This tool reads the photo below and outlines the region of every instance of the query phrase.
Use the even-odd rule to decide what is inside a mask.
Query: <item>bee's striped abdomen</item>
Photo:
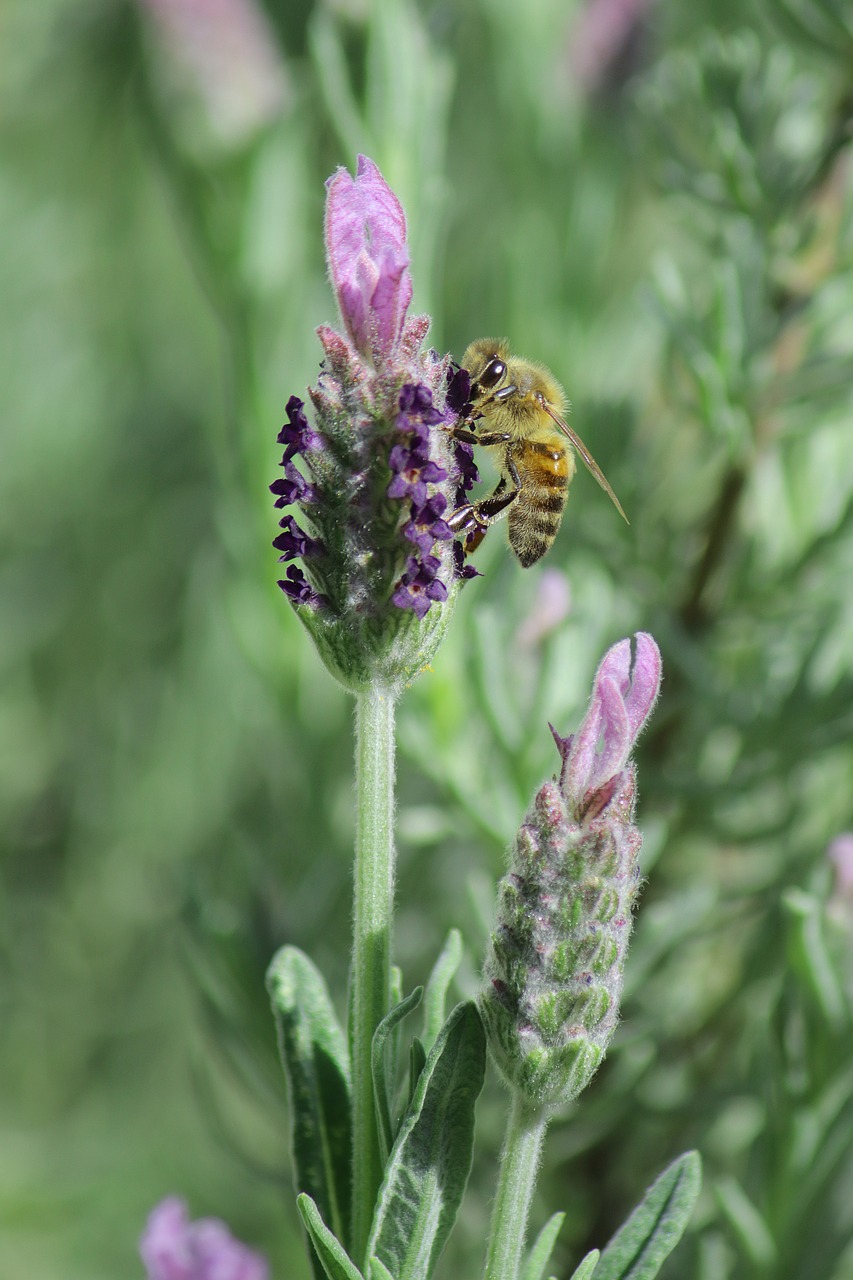
[[[530,567],[547,552],[555,540],[566,505],[570,480],[574,471],[574,457],[560,444],[528,440],[516,443],[512,451],[512,456],[521,478],[521,492],[509,512],[508,530],[510,545],[523,567]]]

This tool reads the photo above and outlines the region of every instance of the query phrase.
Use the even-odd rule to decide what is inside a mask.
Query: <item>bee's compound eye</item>
[[[478,379],[478,384],[484,389],[490,389],[494,387],[502,380],[506,373],[506,365],[504,361],[497,357],[492,357]]]

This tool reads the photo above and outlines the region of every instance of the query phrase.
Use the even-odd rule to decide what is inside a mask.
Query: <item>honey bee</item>
[[[568,489],[575,471],[574,449],[627,522],[627,518],[613,490],[585,445],[565,421],[566,401],[562,388],[545,366],[510,354],[507,340],[479,339],[467,347],[462,364],[471,376],[471,412],[465,424],[450,429],[455,439],[499,450],[501,476],[495,489],[487,498],[460,506],[447,520],[454,532],[467,534],[466,551],[476,550],[490,524],[507,515],[509,544],[523,567],[530,567],[546,553],[555,540],[568,499]],[[479,432],[470,428],[480,419],[484,426]]]

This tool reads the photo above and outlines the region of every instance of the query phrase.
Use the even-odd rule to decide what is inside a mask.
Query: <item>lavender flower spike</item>
[[[330,276],[346,329],[357,351],[377,364],[391,355],[400,337],[413,290],[406,237],[406,220],[402,207],[372,160],[359,155],[355,179],[342,167],[327,182],[325,240]]]
[[[309,390],[314,422],[310,424],[303,399],[292,395],[278,441],[286,447],[280,462],[284,472],[271,486],[277,508],[295,507],[283,517],[274,545],[290,565],[279,585],[309,633],[330,673],[356,694],[376,684],[395,693],[429,663],[445,631],[466,568],[458,564],[453,532],[442,516],[456,507],[474,475],[469,446],[453,440],[448,430],[465,410],[460,379],[452,374],[451,358],[421,348],[429,326],[428,316],[407,317],[412,290],[404,213],[373,161],[359,156],[356,178],[340,168],[327,183],[325,230],[328,267],[346,334],[322,325],[317,331],[325,356],[316,385]]]
[[[189,1222],[185,1203],[175,1197],[169,1197],[156,1206],[151,1213],[140,1241],[140,1253],[145,1266],[148,1280],[269,1280],[268,1266],[264,1258],[233,1237],[224,1223],[212,1218]]]
[[[641,835],[634,822],[636,776],[629,756],[657,697],[661,675],[660,654],[652,637],[639,632],[632,671],[630,640],[611,647],[597,671],[589,710],[576,736],[563,739],[554,734],[563,762],[560,779],[543,783],[517,835],[508,873],[499,885],[497,919],[485,965],[486,986],[480,998],[492,1056],[509,1087],[520,1093],[528,1106],[546,1112],[572,1101],[588,1083],[602,1059],[617,1024],[624,964],[638,884]]]

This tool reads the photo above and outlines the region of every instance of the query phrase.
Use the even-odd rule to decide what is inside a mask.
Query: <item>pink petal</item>
[[[402,207],[375,164],[365,156],[359,156],[356,177],[352,178],[346,169],[340,167],[327,183],[325,238],[329,272],[346,329],[357,350],[378,364],[388,357],[399,340],[412,294],[405,216]]]
[[[555,740],[563,757],[562,785],[567,798],[578,808],[589,792],[600,790],[625,767],[641,730],[651,712],[659,692],[662,668],[659,650],[653,638],[647,633],[637,633],[633,669],[631,662],[631,645],[628,639],[620,641],[607,652],[596,673],[589,709],[577,733],[572,738],[562,739],[555,733]]]

